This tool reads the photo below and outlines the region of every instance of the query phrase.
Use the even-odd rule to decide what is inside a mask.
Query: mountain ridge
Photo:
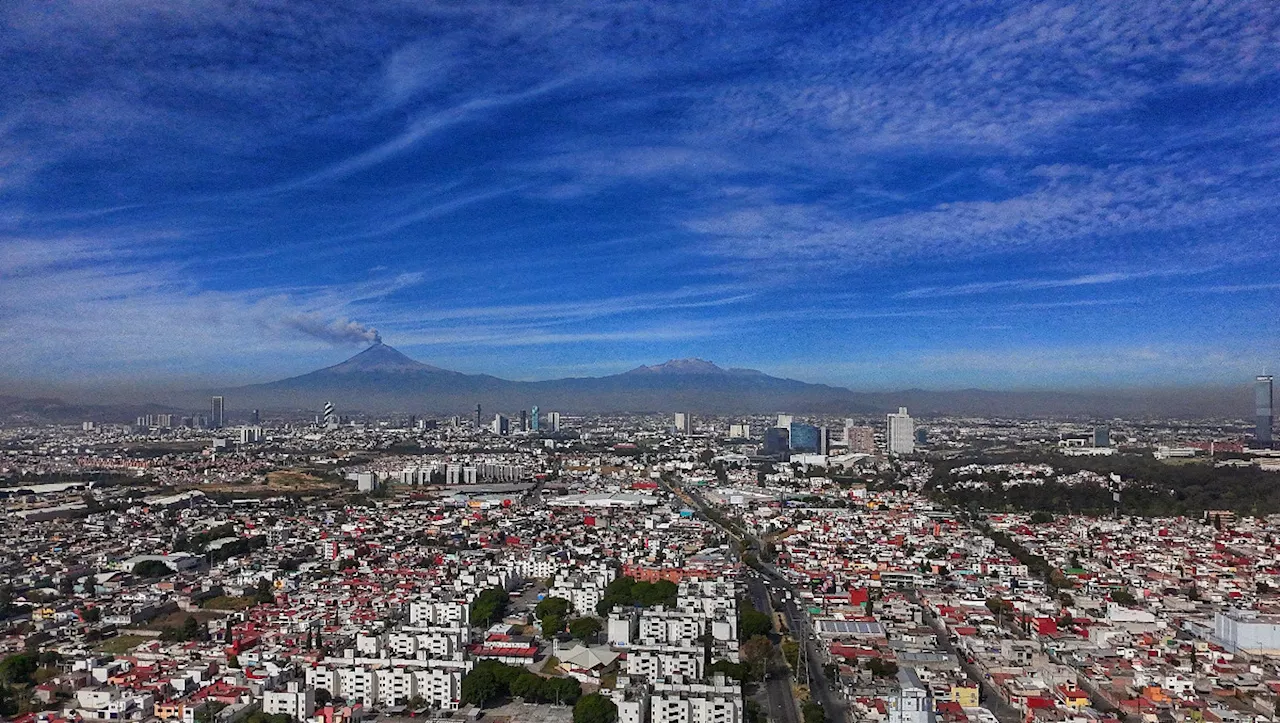
[[[903,405],[916,414],[1028,417],[1065,416],[1123,416],[1244,417],[1248,394],[1219,390],[1186,398],[1181,390],[1138,390],[1126,395],[1111,392],[1009,391],[973,389],[946,391],[915,389],[887,392],[856,392],[847,388],[772,376],[759,370],[723,367],[700,357],[674,359],[600,377],[578,377],[536,381],[512,381],[489,375],[457,372],[422,363],[380,342],[341,363],[292,378],[224,390],[239,407],[317,408],[328,400],[341,407],[372,412],[410,411],[469,412],[479,403],[484,409],[540,408],[583,413],[669,411],[720,414],[782,412],[863,415],[890,412]]]

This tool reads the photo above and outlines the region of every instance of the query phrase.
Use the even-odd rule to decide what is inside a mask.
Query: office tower
[[[817,426],[800,423],[792,423],[789,430],[790,450],[803,453],[818,453],[820,445],[820,431]]]
[[[251,425],[241,427],[238,431],[238,443],[242,445],[257,443],[261,442],[263,438],[263,429],[259,426]]]
[[[549,412],[547,416],[549,430],[552,432],[559,432],[561,427],[561,416],[559,412]]]
[[[1269,375],[1256,376],[1255,388],[1256,426],[1255,439],[1259,446],[1270,446],[1273,441],[1273,377]]]
[[[491,425],[491,431],[495,434],[505,436],[509,434],[509,419],[503,415],[499,414],[496,414]]]
[[[482,428],[482,407],[478,402],[475,408],[475,425],[477,430]]]
[[[260,413],[258,409],[252,409],[250,416],[250,426],[260,426]]]
[[[870,454],[876,454],[875,432],[872,427],[855,425],[852,420],[847,420],[844,432],[847,451],[851,453]]]
[[[335,428],[337,425],[337,420],[334,405],[330,400],[323,405],[323,424],[325,428]]]
[[[765,455],[774,456],[780,455],[785,457],[789,449],[789,428],[777,427],[766,429],[764,439],[764,447],[763,451]]]
[[[736,424],[730,425],[729,436],[732,439],[750,439],[751,435],[751,429],[749,424],[743,423],[745,424]]]
[[[683,435],[688,436],[692,434],[692,415],[688,413],[676,413],[674,417],[675,428],[677,433]]]
[[[916,428],[914,432],[914,440],[916,445],[927,445],[927,430],[923,428]]]
[[[897,413],[887,415],[887,422],[886,439],[888,451],[890,455],[911,454],[914,450],[914,424],[905,407],[900,407]]]
[[[781,414],[778,415],[776,427],[787,429],[789,430],[794,420],[792,415],[787,415]]]
[[[1093,447],[1110,447],[1110,429],[1106,426],[1095,426],[1093,432]]]
[[[212,396],[211,407],[210,426],[214,429],[221,429],[224,425],[224,396]]]
[[[521,410],[520,413],[519,430],[522,432],[528,432],[528,414],[525,410]]]
[[[530,411],[530,418],[531,430],[535,432],[539,431],[540,426],[539,409],[535,404]]]
[[[822,425],[819,429],[819,438],[818,453],[824,455],[830,454],[830,432],[828,428]]]

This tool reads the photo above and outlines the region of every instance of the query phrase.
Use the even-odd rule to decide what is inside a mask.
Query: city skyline
[[[27,1],[4,7],[0,172],[1,392],[157,385],[191,389],[261,382],[338,362],[380,337],[416,358],[445,368],[522,380],[604,375],[687,356],[850,389],[942,388],[1049,389],[1244,385],[1280,361],[1277,263],[1280,9],[1264,3],[1134,4],[900,4],[883,8],[550,5],[534,8],[485,2],[452,9],[371,4],[361,15],[339,16],[320,4],[173,6],[142,1],[118,6],[71,5],[55,13]]]

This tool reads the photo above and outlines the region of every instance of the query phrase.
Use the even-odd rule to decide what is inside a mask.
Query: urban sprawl
[[[231,411],[234,399],[216,397],[198,414],[149,414],[130,424],[41,425],[10,421],[0,432],[0,716],[24,723],[167,721],[180,723],[347,723],[437,718],[590,723],[715,723],[851,721],[894,723],[1260,723],[1280,719],[1280,513],[1252,490],[1280,485],[1280,460],[1271,449],[1271,381],[1259,377],[1256,414],[1246,421],[914,419],[906,408],[875,418],[731,418],[689,414],[576,416],[537,410],[446,418],[345,416],[330,403],[309,417]]]

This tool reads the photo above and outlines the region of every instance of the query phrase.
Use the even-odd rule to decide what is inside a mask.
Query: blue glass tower
[[[820,449],[820,431],[817,426],[793,422],[790,427],[790,449],[797,452],[812,453],[818,453]]]

